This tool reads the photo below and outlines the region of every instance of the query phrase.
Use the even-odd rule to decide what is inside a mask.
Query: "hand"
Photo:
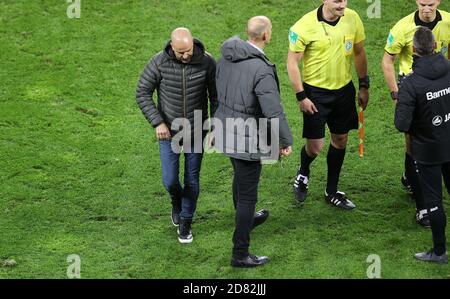
[[[291,146],[287,146],[289,147],[280,148],[280,155],[281,157],[285,157],[289,156],[292,152],[292,148]]]
[[[393,101],[395,106],[397,105],[398,97],[398,91],[396,92],[397,91],[392,91],[391,94],[391,98]]]
[[[366,109],[369,99],[369,93],[368,89],[364,88],[362,88],[359,90],[358,97],[358,102],[360,107],[362,107],[363,111]]]
[[[162,123],[156,127],[156,135],[158,140],[169,140],[171,139],[171,135],[169,130],[166,124],[164,123]]]
[[[215,141],[215,137],[213,132],[210,132],[208,135],[208,148],[210,149],[214,147]]]
[[[314,104],[309,98],[305,98],[304,100],[300,101],[299,106],[300,106],[300,110],[305,113],[311,115],[317,112],[319,112]]]

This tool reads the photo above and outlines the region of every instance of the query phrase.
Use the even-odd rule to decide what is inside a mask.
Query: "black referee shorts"
[[[329,90],[312,86],[304,83],[304,88],[307,96],[314,104],[319,111],[311,115],[303,113],[303,138],[312,139],[320,139],[325,137],[325,124],[327,124],[331,133],[341,135],[346,134],[353,129],[358,129],[358,114],[356,106],[356,91],[352,82],[351,82],[339,90]]]

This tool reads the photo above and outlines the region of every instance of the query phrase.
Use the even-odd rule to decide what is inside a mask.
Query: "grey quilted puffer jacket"
[[[136,92],[136,100],[142,112],[154,128],[164,122],[170,129],[172,123],[175,118],[186,118],[190,120],[192,131],[194,128],[194,110],[202,110],[202,122],[208,119],[208,96],[209,98],[211,114],[214,113],[217,107],[217,95],[215,83],[215,77],[216,65],[215,61],[211,55],[205,51],[203,44],[198,40],[194,38],[194,49],[193,56],[190,62],[185,64],[177,60],[169,41],[164,50],[158,53],[149,61],[140,77]],[[157,93],[157,107],[153,100],[153,94],[156,89]],[[173,134],[175,130],[171,130]]]

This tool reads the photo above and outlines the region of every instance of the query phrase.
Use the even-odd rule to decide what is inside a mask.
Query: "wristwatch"
[[[306,92],[304,91],[299,91],[301,92],[297,92],[296,95],[297,101],[300,102],[307,98]]]
[[[363,78],[359,78],[359,89],[364,88],[369,89],[370,87],[370,79],[369,75],[367,75]]]

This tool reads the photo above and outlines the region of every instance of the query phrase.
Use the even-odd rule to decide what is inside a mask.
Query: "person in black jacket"
[[[206,52],[203,44],[198,40],[193,38],[189,30],[185,28],[176,28],[171,35],[171,39],[163,50],[155,55],[146,66],[139,80],[136,93],[137,103],[148,121],[156,130],[156,135],[159,142],[163,183],[172,200],[172,223],[178,227],[178,240],[182,243],[191,243],[193,239],[192,235],[191,226],[199,193],[199,175],[203,153],[202,143],[204,135],[202,130],[203,122],[208,119],[208,97],[212,116],[217,106],[217,94],[215,84],[215,77],[216,63],[212,56]],[[179,164],[180,152],[174,150],[172,137],[180,135],[179,126],[175,122],[184,118],[183,137],[178,142],[183,143],[185,160],[184,187],[181,186],[179,178]],[[156,89],[158,102],[156,107],[152,98]],[[186,145],[191,143],[192,147]]]
[[[236,211],[235,223],[236,225],[233,237],[233,247],[231,265],[235,267],[254,267],[267,263],[268,258],[264,256],[256,256],[249,253],[250,232],[258,223],[259,215],[255,215],[255,208],[257,201],[258,185],[261,172],[261,161],[270,158],[278,159],[280,155],[285,157],[291,153],[292,137],[281,103],[278,79],[275,67],[268,59],[263,50],[270,41],[272,25],[269,19],[263,15],[249,19],[247,26],[248,41],[244,41],[237,37],[229,38],[221,47],[222,56],[217,65],[216,77],[218,96],[218,108],[214,116],[214,126],[215,148],[229,156],[234,170],[233,187],[233,199]]]
[[[416,253],[415,257],[419,260],[440,263],[448,263],[448,257],[446,251],[446,238],[445,234],[446,218],[442,201],[442,175],[447,189],[450,195],[450,63],[441,53],[435,54],[436,43],[432,33],[427,27],[419,27],[414,36],[413,42],[414,54],[413,73],[406,77],[399,91],[398,100],[395,113],[395,125],[398,130],[411,135],[411,147],[412,155],[416,163],[416,171],[419,177],[420,187],[430,221],[433,238],[434,247],[427,252]]]

